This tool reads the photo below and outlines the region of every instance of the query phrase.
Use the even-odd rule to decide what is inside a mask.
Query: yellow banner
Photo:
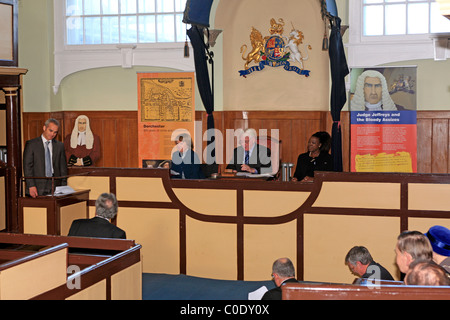
[[[139,159],[141,166],[147,167],[146,163],[150,163],[153,160],[170,160],[173,148],[175,144],[172,137],[173,132],[184,131],[188,131],[194,140],[195,95],[194,72],[184,72],[182,73],[138,73],[138,130],[139,152]]]

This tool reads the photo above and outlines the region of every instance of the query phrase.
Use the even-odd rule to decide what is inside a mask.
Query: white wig
[[[394,102],[390,96],[388,89],[386,80],[384,76],[380,72],[373,70],[366,70],[359,76],[356,83],[356,87],[354,95],[350,103],[350,111],[361,111],[365,110],[364,84],[366,77],[375,77],[380,79],[382,86],[382,99],[381,101],[383,106],[383,110],[397,110]]]
[[[76,118],[76,119],[74,127],[71,136],[71,140],[70,142],[71,148],[75,149],[77,147],[78,143],[78,123],[79,119],[83,119],[83,117],[86,121],[86,147],[87,149],[91,149],[93,148],[94,138],[93,134],[90,128],[89,119],[86,115],[81,115]]]

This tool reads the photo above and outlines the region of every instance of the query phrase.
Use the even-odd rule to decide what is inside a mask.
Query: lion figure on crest
[[[253,61],[258,64],[261,60],[261,52],[264,51],[264,39],[260,31],[259,31],[253,27],[252,26],[252,31],[250,37],[252,48],[252,50],[248,53],[246,57],[244,55],[247,49],[247,45],[246,44],[242,45],[240,51],[242,54],[242,59],[246,61],[245,66],[245,70],[249,69],[249,64]]]

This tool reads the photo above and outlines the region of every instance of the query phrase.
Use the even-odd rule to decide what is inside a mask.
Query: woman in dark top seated
[[[329,152],[331,144],[331,137],[327,132],[321,131],[313,134],[308,141],[308,151],[299,155],[295,172],[292,180],[304,182],[307,181],[313,181],[315,171],[333,171],[333,163],[332,158]]]

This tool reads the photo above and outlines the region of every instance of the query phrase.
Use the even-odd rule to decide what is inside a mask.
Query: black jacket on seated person
[[[299,155],[298,158],[295,172],[293,176],[297,178],[299,181],[303,180],[306,176],[310,177],[314,177],[314,171],[333,171],[333,161],[331,155],[327,152],[321,151],[317,158],[310,157],[309,152],[304,153]]]
[[[298,283],[298,282],[295,278],[291,278],[286,280],[279,286],[267,291],[263,296],[261,300],[282,300],[282,291],[281,287],[287,283]]]
[[[367,268],[366,273],[360,277],[364,279],[377,280],[385,280],[394,281],[394,279],[387,269],[386,269],[381,265],[377,263],[374,261],[372,261]]]
[[[80,219],[73,221],[73,222],[70,228],[68,236],[92,237],[97,238],[115,238],[126,239],[126,235],[125,231],[114,225],[107,220],[101,217],[97,216],[91,219]]]

